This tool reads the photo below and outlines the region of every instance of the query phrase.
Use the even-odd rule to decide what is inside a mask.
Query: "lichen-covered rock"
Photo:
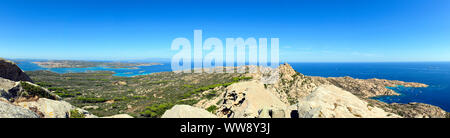
[[[377,107],[370,106],[366,101],[361,100],[357,97],[349,92],[343,90],[335,86],[331,85],[324,85],[319,87],[313,92],[299,101],[297,110],[300,118],[384,118],[401,117],[395,114],[387,112]]]
[[[52,100],[44,98],[40,98],[36,101],[22,102],[16,104],[18,105],[25,108],[29,109],[32,108],[36,108],[38,112],[44,113],[43,114],[46,119],[47,118],[68,118],[70,110],[74,109],[76,108],[69,103],[64,101],[60,101]]]
[[[40,116],[34,112],[28,109],[26,109],[22,107],[10,104],[10,103],[0,101],[0,118],[39,118]]]
[[[14,62],[0,58],[0,77],[3,78],[8,79],[14,81],[27,81],[32,82],[32,81],[29,76],[24,73]]]
[[[168,110],[163,114],[161,118],[216,118],[218,117],[209,112],[205,110],[200,108],[194,107],[187,105],[175,105],[175,106]]]

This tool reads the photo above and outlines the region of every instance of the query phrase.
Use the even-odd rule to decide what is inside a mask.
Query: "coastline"
[[[425,88],[430,86],[423,83],[412,82],[408,82],[396,80],[391,80],[375,78],[367,79],[355,79],[351,77],[327,77],[309,76],[307,77],[315,78],[319,81],[322,79],[324,79],[331,82],[331,84],[337,85],[337,82],[341,82],[338,84],[344,84],[343,82],[350,83],[348,84],[355,83],[361,86],[365,86],[369,92],[354,92],[354,94],[362,98],[367,99],[373,99],[377,97],[388,96],[398,96],[402,94],[391,89],[387,87],[397,87],[400,85],[407,87],[416,88]],[[114,71],[113,76],[126,77],[136,77],[143,76],[155,73],[168,72],[166,71],[159,71],[147,73],[130,73],[132,72],[118,73]],[[127,70],[130,68],[107,68],[110,69],[123,69]],[[351,89],[345,89],[347,87],[341,85],[344,89],[350,91],[356,91]],[[378,100],[376,101],[384,102],[387,104],[391,104],[384,101]],[[370,89],[374,89],[378,91],[370,91]],[[57,72],[56,73],[63,74],[65,73]],[[82,73],[81,71],[76,73]],[[105,71],[103,70],[97,70],[100,71]],[[419,102],[417,101],[411,101],[414,102]],[[54,72],[56,71],[51,71]],[[429,104],[432,105],[434,104]]]

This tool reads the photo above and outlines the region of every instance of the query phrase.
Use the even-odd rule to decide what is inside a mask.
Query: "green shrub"
[[[193,105],[199,102],[199,100],[196,100],[193,99],[189,100],[181,100],[175,103],[178,104]]]
[[[215,104],[217,105],[221,104],[223,101],[223,99],[221,99]]]
[[[77,110],[73,109],[75,110],[70,110],[70,118],[85,118],[85,115],[81,113]]]
[[[193,88],[193,86],[192,85],[184,84],[183,87],[189,88]]]
[[[128,100],[128,98],[124,96],[120,97],[114,97],[113,100],[116,101],[123,101]]]
[[[234,83],[238,82],[242,80],[249,80],[253,78],[251,77],[234,77],[232,80],[232,82],[230,82],[219,84],[214,84],[198,88],[193,90],[193,91],[183,94],[183,96],[181,98],[185,99],[191,97],[193,95],[209,90],[216,88],[221,86],[226,87]],[[211,94],[211,95],[208,94],[206,98],[210,99],[215,96],[215,94]]]
[[[144,99],[148,97],[144,96],[134,96],[131,98],[136,99]]]
[[[56,92],[67,92],[67,90],[63,88],[53,87],[48,88],[49,91]]]
[[[149,117],[154,118],[161,117],[164,113],[167,110],[173,107],[174,105],[171,103],[164,103],[162,104],[153,104],[155,105],[145,107],[145,109],[142,113],[141,111],[141,116],[145,117]]]
[[[54,93],[57,95],[61,97],[75,97],[75,94],[65,93]]]
[[[52,87],[52,84],[45,82],[38,82],[34,83],[42,87]]]
[[[253,78],[251,77],[235,77],[231,80],[233,80],[233,82],[237,82],[243,80],[250,80]]]
[[[24,95],[22,96],[36,96],[44,98],[47,98],[55,100],[57,98],[46,91],[42,88],[37,86],[35,86],[26,82],[22,82],[22,80],[20,83],[22,87],[26,92],[22,94]]]
[[[218,108],[214,105],[210,105],[212,106],[209,106],[206,110],[212,113],[215,113]]]
[[[107,101],[106,99],[102,98],[97,98],[83,97],[77,97],[76,100],[78,100],[84,103],[101,103]]]

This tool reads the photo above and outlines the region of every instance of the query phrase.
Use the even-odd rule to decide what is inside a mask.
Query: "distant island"
[[[66,60],[53,60],[49,61],[41,61],[31,62],[38,65],[41,67],[46,68],[79,68],[96,67],[100,67],[119,68],[127,68],[134,69],[138,67],[139,66],[144,66],[163,65],[160,63],[141,63],[121,62],[110,62],[90,61],[84,61]]]

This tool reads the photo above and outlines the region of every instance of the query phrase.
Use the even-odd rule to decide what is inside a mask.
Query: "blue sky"
[[[217,0],[213,1],[189,0],[158,0],[154,1],[132,0],[51,0],[0,0],[0,57],[9,58],[89,59],[133,59],[156,58],[170,58],[179,51],[170,51],[171,41],[179,36],[189,38],[193,43],[193,29],[203,29],[203,38],[217,37],[223,40],[228,37],[253,37],[280,38],[280,55],[282,61],[317,62],[374,62],[397,61],[450,61],[450,1],[446,0],[301,0],[293,1],[277,0],[269,1],[263,0],[251,1]]]

